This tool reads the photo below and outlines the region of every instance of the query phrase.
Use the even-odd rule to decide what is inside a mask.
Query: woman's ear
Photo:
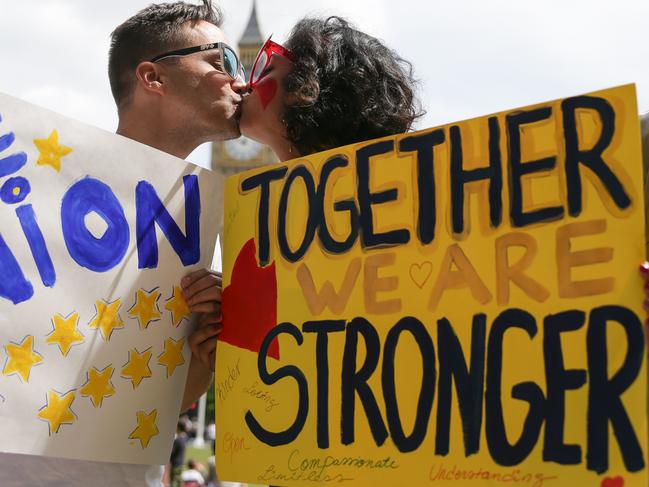
[[[298,101],[298,97],[297,93],[293,92],[288,92],[284,94],[284,102],[285,106],[290,106],[295,105]]]
[[[146,61],[140,63],[136,68],[135,72],[138,84],[145,91],[152,94],[162,94],[163,84],[160,75],[160,66],[153,62]]]

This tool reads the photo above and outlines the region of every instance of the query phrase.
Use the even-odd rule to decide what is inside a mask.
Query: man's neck
[[[135,118],[125,114],[120,116],[118,127],[116,133],[123,136],[152,147],[177,157],[184,159],[199,145],[192,141],[187,140],[182,135],[182,130],[156,120],[147,120],[140,118]]]

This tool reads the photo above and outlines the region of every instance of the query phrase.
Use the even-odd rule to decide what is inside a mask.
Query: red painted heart
[[[624,478],[621,476],[617,476],[615,477],[607,477],[603,479],[601,483],[601,487],[623,487],[624,485]]]
[[[223,329],[219,337],[220,341],[253,351],[259,352],[262,343],[267,334],[277,323],[277,285],[275,267],[275,263],[263,267],[257,266],[255,239],[250,239],[242,248],[235,261],[230,285],[223,290],[222,301]],[[269,347],[268,355],[279,360],[279,351],[278,340],[274,340]]]
[[[257,85],[255,89],[259,94],[260,100],[264,111],[268,105],[273,99],[277,91],[278,87],[277,81],[273,78],[267,78]]]

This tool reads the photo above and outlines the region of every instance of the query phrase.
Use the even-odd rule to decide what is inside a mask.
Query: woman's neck
[[[278,141],[270,146],[273,151],[280,161],[280,162],[284,162],[295,158],[300,157],[300,155],[297,150],[290,142],[284,139]]]

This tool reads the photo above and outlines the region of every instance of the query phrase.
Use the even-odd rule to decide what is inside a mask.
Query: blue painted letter
[[[31,188],[28,180],[21,176],[20,176],[7,179],[0,188],[0,200],[7,204],[16,204],[22,202],[30,192]]]
[[[25,301],[31,298],[33,294],[33,288],[29,281],[27,281],[15,257],[0,234],[0,297],[11,300],[15,304]]]
[[[145,181],[140,181],[136,188],[136,228],[138,251],[138,268],[156,268],[158,263],[158,252],[155,223],[159,225],[174,250],[185,267],[194,264],[200,260],[200,197],[198,179],[195,175],[187,175],[183,177],[185,200],[185,235],[181,230],[168,212],[151,184]]]
[[[16,213],[18,217],[24,233],[29,245],[31,252],[40,274],[43,284],[48,287],[52,287],[56,281],[56,273],[42,233],[36,219],[35,213],[31,204],[21,206],[16,209]]]
[[[2,158],[0,160],[0,177],[4,177],[17,171],[25,165],[27,161],[27,155],[23,152],[19,152]],[[0,137],[0,152],[1,152],[10,147],[13,143],[15,139],[14,132],[10,132],[1,136]]]
[[[122,260],[128,248],[130,234],[128,224],[122,207],[110,187],[96,179],[87,177],[73,184],[67,191],[62,200],[61,215],[63,235],[70,256],[81,266],[97,272],[104,272],[110,270]],[[106,222],[107,228],[101,238],[96,238],[87,228],[85,224],[85,215],[94,212]]]

